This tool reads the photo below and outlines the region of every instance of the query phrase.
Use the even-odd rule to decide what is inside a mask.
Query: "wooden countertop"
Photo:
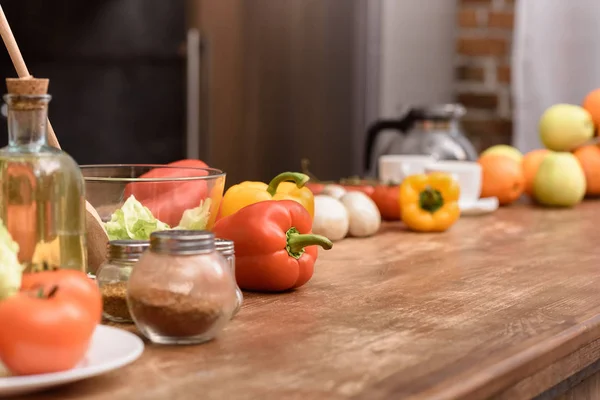
[[[25,398],[30,399],[92,399],[96,400],[141,399],[429,399],[530,398],[551,388],[600,359],[600,202],[588,202],[572,210],[538,209],[521,205],[503,209],[486,216],[462,218],[450,231],[442,234],[416,234],[403,231],[399,224],[387,224],[379,235],[368,239],[348,239],[336,243],[332,251],[321,251],[314,279],[296,292],[277,295],[247,295],[243,309],[217,340],[200,346],[174,347],[148,345],[140,360],[116,372]]]

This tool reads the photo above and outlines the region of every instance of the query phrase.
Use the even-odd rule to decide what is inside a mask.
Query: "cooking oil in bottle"
[[[48,104],[51,98],[47,93],[48,79],[7,79],[8,94],[3,97],[8,107],[9,145],[0,150],[0,216],[13,238],[19,245],[19,260],[26,266],[26,270],[53,269],[59,268],[85,271],[87,263],[84,182],[80,169],[74,160],[66,153],[48,145],[46,137]]]

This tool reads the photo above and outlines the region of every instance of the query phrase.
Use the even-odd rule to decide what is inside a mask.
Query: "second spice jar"
[[[131,315],[139,331],[154,343],[169,344],[190,344],[206,342],[216,337],[232,317],[238,301],[236,293],[237,284],[226,259],[216,250],[214,233],[206,231],[170,230],[151,233],[149,250],[141,257],[130,277],[128,284],[127,299]]]
[[[234,242],[230,240],[216,238],[215,241],[216,250],[220,252],[225,258],[229,264],[232,272],[233,277],[235,278],[235,257]],[[232,316],[234,316],[238,313],[242,305],[243,301],[243,294],[236,281],[236,288],[237,304],[235,309]]]
[[[126,295],[127,289],[127,283],[135,264],[140,258],[142,254],[149,246],[149,241],[133,240],[115,240],[109,242],[107,246],[107,260],[98,269],[96,273],[96,280],[101,290],[103,301],[103,317],[108,320],[114,322],[133,322],[129,312]]]

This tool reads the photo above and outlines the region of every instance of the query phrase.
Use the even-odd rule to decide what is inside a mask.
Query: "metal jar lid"
[[[220,252],[221,254],[225,256],[229,256],[234,255],[235,252],[234,247],[234,241],[219,238],[215,238],[215,246],[216,250]]]
[[[107,258],[110,260],[117,260],[138,261],[144,251],[148,249],[150,245],[149,241],[141,240],[112,240],[107,245]]]
[[[465,115],[465,107],[461,104],[445,104],[413,107],[410,112],[412,118],[416,121],[421,121],[425,120],[432,121],[447,121],[453,119],[459,119]]]
[[[215,251],[215,242],[214,233],[208,231],[192,230],[170,230],[153,232],[150,237],[150,251],[157,253],[180,255],[192,255],[196,254],[209,253]]]

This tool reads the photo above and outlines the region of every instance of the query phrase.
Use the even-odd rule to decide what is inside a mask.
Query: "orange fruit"
[[[596,128],[596,132],[598,132],[598,127],[600,127],[600,88],[590,92],[585,98],[582,105],[591,115]]]
[[[600,195],[600,148],[596,145],[587,145],[579,148],[574,151],[574,154],[580,163],[584,172],[586,180],[586,195],[591,195],[593,196]]]
[[[478,161],[482,168],[482,180],[481,197],[497,197],[500,205],[507,205],[517,200],[523,194],[525,186],[525,179],[521,163],[507,156],[494,154],[490,154],[481,157]]]
[[[539,149],[528,152],[524,156],[522,162],[522,167],[525,180],[525,193],[530,196],[534,195],[533,194],[533,183],[538,169],[545,156],[548,154],[549,150],[547,149]]]

